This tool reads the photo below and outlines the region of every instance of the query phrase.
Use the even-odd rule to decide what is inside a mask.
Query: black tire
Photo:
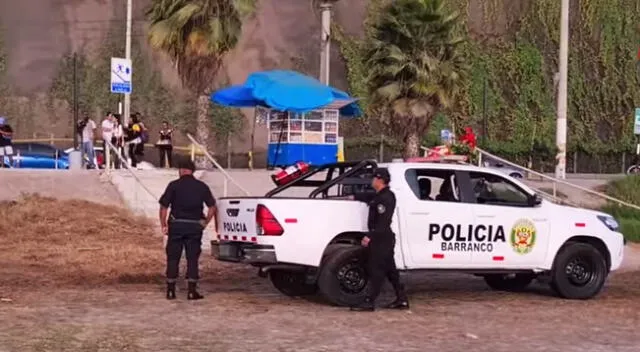
[[[588,299],[597,295],[601,290],[605,283],[608,272],[605,259],[601,253],[594,247],[586,243],[570,242],[563,246],[556,256],[551,274],[552,278],[551,288],[561,297],[568,299]]]
[[[318,281],[318,286],[321,293],[330,303],[340,306],[352,306],[362,303],[369,288],[369,282],[366,267],[367,256],[365,248],[360,246],[349,246],[337,249],[327,256],[320,270]]]
[[[508,274],[494,274],[484,275],[484,279],[488,286],[495,290],[502,291],[517,292],[522,291],[535,279],[536,275],[532,274],[519,273],[519,274],[510,275]]]
[[[521,174],[517,173],[513,172],[515,173],[511,173],[510,176],[514,178],[519,179],[523,178],[523,176]]]
[[[314,295],[317,291],[317,285],[306,283],[306,271],[298,272],[282,270],[269,270],[269,277],[274,287],[284,294],[291,297],[305,296]]]

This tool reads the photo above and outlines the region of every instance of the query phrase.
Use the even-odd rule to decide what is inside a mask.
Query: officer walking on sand
[[[395,235],[391,229],[391,224],[396,204],[395,194],[389,188],[390,176],[388,170],[384,168],[378,168],[373,175],[372,186],[376,192],[375,197],[369,202],[368,225],[369,231],[366,236],[362,238],[361,244],[367,248],[368,258],[368,272],[370,283],[370,290],[362,304],[352,307],[351,310],[358,311],[375,311],[375,301],[379,294],[385,277],[391,282],[396,294],[396,300],[384,308],[394,309],[408,309],[409,305],[404,288],[400,281],[399,273],[396,267],[394,257]]]
[[[201,246],[203,231],[216,214],[216,201],[207,185],[194,177],[195,166],[192,161],[188,160],[178,164],[179,179],[171,181],[159,201],[160,205],[159,216],[163,234],[168,235],[166,248],[167,262],[166,270],[167,286],[166,298],[171,300],[176,298],[175,288],[179,270],[179,265],[183,248],[186,253],[187,264],[188,300],[195,300],[204,298],[196,289],[199,276],[198,262],[201,251]],[[203,214],[203,203],[209,208],[206,218]],[[170,206],[172,211],[167,219],[167,213]]]

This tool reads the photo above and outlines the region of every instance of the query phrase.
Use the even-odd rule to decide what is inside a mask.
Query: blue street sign
[[[131,60],[127,59],[119,58],[111,57],[111,93],[131,94],[132,90],[131,78],[132,76],[132,65]]]

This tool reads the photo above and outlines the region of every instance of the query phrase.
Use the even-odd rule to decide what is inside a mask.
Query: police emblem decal
[[[527,254],[531,252],[535,244],[537,233],[535,225],[532,221],[525,219],[520,219],[513,225],[510,236],[510,244],[515,252],[519,254]]]
[[[386,210],[385,206],[382,204],[378,204],[377,206],[377,210],[379,214],[383,214]]]

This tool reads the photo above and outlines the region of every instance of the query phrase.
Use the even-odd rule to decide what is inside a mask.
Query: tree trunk
[[[404,158],[419,157],[420,145],[420,139],[419,135],[416,130],[409,133],[405,139],[404,154]]]
[[[199,95],[197,102],[197,127],[196,138],[199,143],[206,148],[208,148],[209,134],[210,123],[208,113],[209,101],[209,97],[205,95]],[[195,163],[198,168],[207,168],[210,163],[205,156],[197,156],[195,159]],[[211,154],[215,155],[215,151]]]

